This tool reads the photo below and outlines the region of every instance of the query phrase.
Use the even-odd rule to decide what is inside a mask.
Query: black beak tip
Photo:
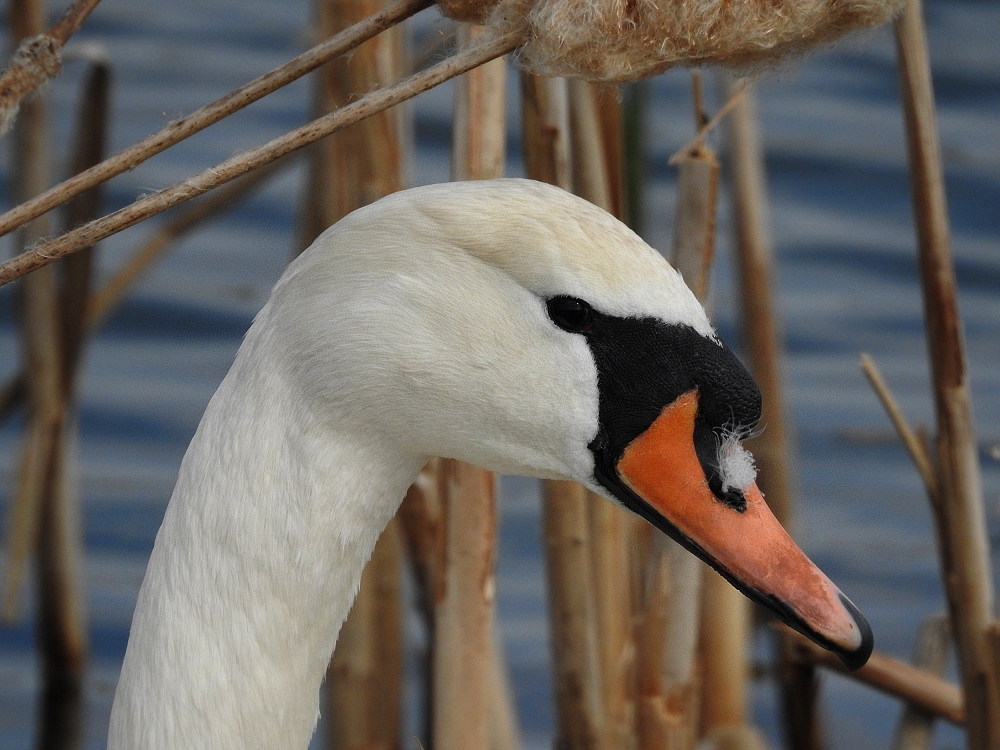
[[[850,614],[858,627],[861,635],[861,644],[852,651],[837,649],[835,652],[847,668],[852,672],[858,670],[866,664],[873,651],[874,643],[874,638],[872,630],[868,622],[855,605],[845,595],[839,594],[840,601]]]

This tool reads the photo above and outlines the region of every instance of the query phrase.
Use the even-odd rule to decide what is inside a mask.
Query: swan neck
[[[319,421],[291,383],[264,359],[254,357],[251,336],[210,405],[187,452],[141,587],[130,638],[112,713],[109,748],[306,748],[318,715],[318,692],[338,633],[356,593],[362,571],[378,537],[394,513],[423,461],[377,436],[351,431],[336,419]]]

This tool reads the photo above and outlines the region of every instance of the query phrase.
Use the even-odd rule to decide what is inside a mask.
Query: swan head
[[[739,443],[760,419],[761,396],[747,370],[717,337],[701,305],[669,264],[629,229],[602,210],[559,189],[531,181],[512,179],[435,185],[397,193],[357,211],[329,229],[289,267],[262,313],[289,386],[298,388],[314,414],[329,417],[331,429],[351,429],[421,459],[437,455],[458,458],[499,472],[574,480],[643,517],[718,570],[739,589],[800,632],[837,653],[851,669],[863,665],[872,650],[872,633],[858,609],[814,566],[774,519],[757,487],[752,459]]]

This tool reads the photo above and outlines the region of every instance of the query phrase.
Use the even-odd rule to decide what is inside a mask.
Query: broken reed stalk
[[[57,428],[57,436],[48,464],[49,477],[41,513],[38,553],[39,593],[37,625],[45,678],[39,722],[39,747],[48,750],[78,748],[83,728],[83,681],[88,649],[88,632],[82,570],[83,564],[82,533],[74,449],[77,439],[73,409],[85,330],[83,315],[89,294],[94,248],[90,248],[54,266],[61,274],[60,303],[63,406]],[[76,172],[102,160],[106,146],[110,106],[110,69],[104,60],[91,64],[81,92],[73,160],[69,170]],[[99,187],[78,196],[67,207],[64,225],[71,226],[99,215],[102,196]]]
[[[923,480],[929,495],[936,506],[939,502],[937,482],[934,466],[923,441],[913,430],[873,358],[867,352],[860,355],[860,366],[896,429]]]
[[[994,660],[986,633],[994,621],[994,590],[976,443],[973,428],[968,382],[949,237],[948,215],[937,133],[929,62],[920,0],[908,0],[895,25],[900,78],[909,154],[910,177],[937,423],[937,477],[940,501],[936,522],[939,549],[964,689],[968,700],[968,746],[973,750],[1000,749],[1000,671]]]
[[[923,620],[917,635],[912,665],[922,670],[939,677],[943,676],[947,664],[950,635],[949,623],[946,614],[931,614]],[[929,749],[933,728],[934,716],[907,703],[903,710],[892,745],[892,750],[925,750]]]
[[[766,426],[760,435],[747,441],[758,467],[758,483],[776,517],[787,529],[791,530],[794,450],[784,414],[782,379],[783,362],[781,326],[775,314],[771,288],[773,245],[770,234],[770,220],[763,149],[760,136],[755,97],[745,81],[738,84],[727,76],[725,89],[729,102],[735,102],[728,124],[727,141],[730,154],[729,180],[732,187],[736,229],[736,243],[743,324],[741,328],[749,356],[749,368],[761,390],[763,401],[761,425]],[[791,659],[788,652],[789,644],[782,640],[778,644],[779,673],[784,730],[787,743],[796,750],[817,750],[822,747],[821,725],[818,714],[818,683],[814,668]]]
[[[398,747],[401,743],[403,647],[403,621],[401,597],[402,553],[399,521],[393,520],[379,538],[372,556],[363,572],[358,596],[345,621],[329,667],[327,681],[327,746],[333,750],[348,750],[359,747]],[[300,242],[304,248],[325,228],[353,210],[403,188],[403,124],[399,111],[381,111],[330,136],[312,148]],[[360,45],[349,60],[337,58],[320,69],[315,80],[314,112],[319,116],[335,110],[365,92],[384,87],[407,73],[401,29],[397,27]],[[318,34],[333,38],[345,28],[355,28],[359,20],[378,13],[383,0],[315,0],[314,9]]]
[[[57,76],[61,69],[61,49],[100,0],[75,0],[55,25],[44,34],[39,31],[24,38],[14,55],[11,62],[0,78],[0,134],[6,133],[16,116],[23,99]],[[15,27],[20,21],[11,18]],[[34,30],[38,28],[38,24],[31,24]]]
[[[543,484],[543,510],[556,715],[556,741],[561,750],[600,750],[613,747],[609,742],[603,689],[597,613],[592,574],[591,532],[589,518],[589,497],[586,488],[573,482],[546,480]],[[568,80],[561,78],[544,78],[521,72],[523,158],[528,177],[571,190],[573,183]]]
[[[107,160],[20,204],[0,217],[0,236],[5,234],[100,183],[135,167],[142,162],[297,79],[328,61],[345,53],[432,4],[431,0],[400,0],[395,4],[328,39],[283,65],[259,77],[221,98],[170,124],[161,130]]]
[[[499,37],[486,40],[398,83],[370,93],[357,101],[262,145],[210,168],[197,175],[135,202],[129,206],[29,250],[0,266],[0,286],[12,280],[182,203],[346,127],[411,98],[450,79],[516,48],[523,40],[519,29]]]
[[[590,530],[591,577],[593,588],[607,736],[611,746],[624,750],[635,746],[635,725],[634,674],[635,648],[632,618],[629,542],[634,525],[640,519],[596,494],[587,492],[587,508]],[[608,156],[609,146],[604,131],[607,122],[620,121],[620,106],[615,96],[602,96],[602,90],[610,87],[575,79],[567,82],[569,92],[571,157],[574,193],[609,212],[622,205],[620,173],[612,177]]]
[[[516,730],[503,724],[511,719],[512,709],[503,705],[510,696],[494,691],[503,686],[505,665],[500,661],[493,633],[494,601],[494,553],[497,529],[496,508],[496,479],[494,473],[454,459],[441,459],[438,464],[445,511],[445,560],[440,597],[435,597],[433,636],[432,745],[438,750],[490,750],[497,735],[516,735]],[[454,98],[452,166],[452,180],[492,179],[503,176],[505,157],[505,61],[501,57],[458,78]],[[459,49],[465,48],[482,33],[482,28],[462,23],[457,30]]]
[[[22,321],[20,331],[26,363],[30,412],[26,425],[14,496],[8,512],[8,560],[3,615],[8,621],[14,618],[22,581],[29,556],[36,549],[40,522],[48,478],[47,467],[58,438],[58,426],[64,405],[60,351],[61,321],[59,314],[56,268],[49,268],[21,285]],[[25,103],[13,134],[13,192],[15,200],[25,200],[46,189],[49,178],[49,158],[46,141],[47,127],[45,99],[38,97]],[[41,33],[43,26],[43,10],[38,0],[17,0],[11,4],[11,31],[13,44]],[[32,242],[48,233],[48,226],[44,219],[34,221],[20,232],[19,239],[24,243]]]
[[[958,726],[966,725],[967,718],[962,689],[930,673],[875,651],[865,666],[854,672],[849,672],[836,655],[784,626],[777,627],[788,632],[788,638],[795,658],[820,665],[879,691],[902,700],[927,713],[944,719]]]
[[[739,85],[729,88],[728,97],[723,106],[708,120],[703,123],[699,122],[697,135],[680,149],[675,152],[668,160],[668,165],[673,165],[690,152],[696,151],[704,145],[705,138],[738,106],[742,103],[744,95],[748,92],[753,83],[753,79],[743,79]]]

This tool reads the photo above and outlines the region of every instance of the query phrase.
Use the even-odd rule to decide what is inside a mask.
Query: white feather
[[[757,471],[753,457],[743,446],[740,440],[746,436],[744,432],[726,430],[719,443],[717,460],[723,491],[736,490],[745,493],[756,478]]]
[[[143,582],[112,714],[110,750],[305,748],[317,719],[319,685],[372,547],[425,460],[434,454],[459,458],[497,471],[578,480],[601,492],[592,480],[593,458],[586,445],[598,428],[596,367],[583,339],[557,330],[547,318],[542,297],[555,294],[578,295],[608,314],[654,316],[715,336],[702,309],[671,267],[631,231],[592,205],[549,186],[521,180],[443,184],[399,193],[355,212],[327,231],[288,268],[248,333],[232,369],[214,397],[187,452]]]

